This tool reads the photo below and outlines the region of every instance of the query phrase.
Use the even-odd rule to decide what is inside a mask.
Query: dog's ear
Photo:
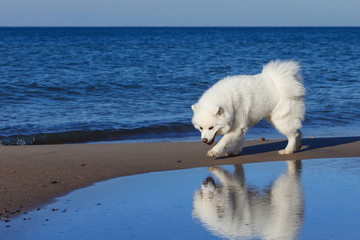
[[[191,108],[192,108],[193,112],[196,112],[197,107],[196,104],[192,105]]]
[[[224,113],[224,109],[222,107],[218,107],[218,109],[216,113],[216,116],[222,116]]]

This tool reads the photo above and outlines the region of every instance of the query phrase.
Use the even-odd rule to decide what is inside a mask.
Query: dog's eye
[[[201,130],[204,130],[202,129],[204,128],[200,127]]]
[[[208,130],[211,130],[215,127],[212,126],[208,128],[210,129]]]

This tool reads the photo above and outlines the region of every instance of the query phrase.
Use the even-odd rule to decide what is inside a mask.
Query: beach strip
[[[25,212],[50,202],[55,198],[68,193],[73,190],[85,187],[97,182],[113,178],[143,173],[219,165],[254,163],[256,162],[329,158],[360,157],[360,137],[340,137],[336,138],[315,138],[303,139],[301,150],[291,155],[278,155],[278,150],[282,149],[287,145],[287,140],[246,141],[242,154],[235,157],[213,159],[206,156],[209,146],[200,142],[170,142],[136,143],[83,144],[47,145],[5,146],[0,146],[0,208],[2,216],[10,217],[15,214]]]

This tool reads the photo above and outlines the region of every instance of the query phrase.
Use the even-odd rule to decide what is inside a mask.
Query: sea
[[[302,130],[304,137],[360,136],[360,27],[354,27],[81,27],[0,27],[0,145],[58,144],[69,143],[175,141],[199,141],[200,135],[191,124],[192,106],[206,89],[222,78],[231,75],[260,73],[263,65],[272,60],[295,60],[300,62],[306,91],[306,115]],[[279,139],[284,138],[264,120],[249,130],[246,139],[271,138]]]

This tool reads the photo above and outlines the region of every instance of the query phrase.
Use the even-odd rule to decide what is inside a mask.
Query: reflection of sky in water
[[[272,232],[285,226],[289,237],[293,232],[300,239],[358,239],[358,226],[360,226],[360,158],[346,158],[342,159],[303,160],[299,178],[288,173],[286,162],[278,162],[247,164],[243,166],[245,178],[244,184],[230,187],[232,191],[220,194],[224,205],[215,210],[221,215],[221,220],[209,222],[195,214],[193,199],[207,176],[212,176],[218,187],[225,184],[220,184],[219,175],[215,176],[205,168],[201,168],[145,174],[120,178],[98,183],[93,186],[75,191],[66,196],[58,198],[56,202],[13,219],[8,223],[0,222],[1,239],[216,239],[220,236],[224,237],[245,235],[239,229],[252,229],[245,234],[257,233],[257,236],[270,236]],[[292,196],[280,194],[280,200],[275,200],[274,194],[279,196],[279,191],[283,194],[285,188],[290,189],[298,202],[288,201]],[[234,224],[232,235],[221,226],[220,222],[227,218],[228,225]],[[234,172],[234,166],[224,166],[223,169],[230,173],[229,177],[239,179]],[[244,219],[251,223],[246,225],[238,219]],[[234,215],[230,218],[224,213],[229,211]],[[240,185],[244,194],[238,194]],[[246,220],[250,215],[253,222]],[[239,216],[240,211],[243,215]]]

